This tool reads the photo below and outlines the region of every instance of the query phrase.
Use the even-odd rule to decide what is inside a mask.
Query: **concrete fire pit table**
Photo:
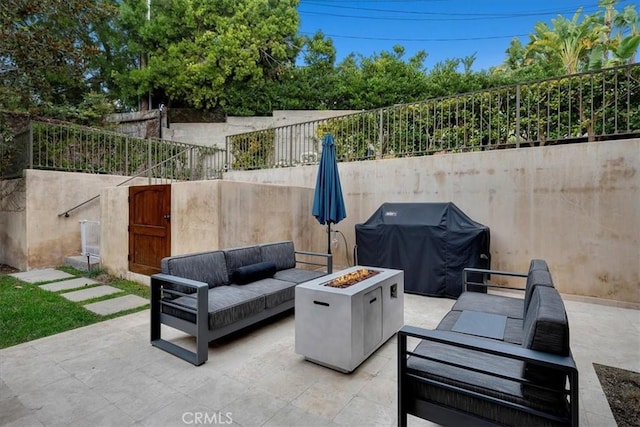
[[[356,266],[300,284],[295,288],[295,351],[310,361],[346,373],[351,372],[400,329],[404,323],[404,272],[400,270],[385,269],[376,267]],[[361,271],[366,270],[375,274],[346,288],[333,287],[348,274]]]

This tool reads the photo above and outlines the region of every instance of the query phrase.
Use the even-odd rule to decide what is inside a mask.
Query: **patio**
[[[209,362],[200,367],[195,367],[149,345],[149,310],[5,349],[0,351],[0,425],[15,426],[59,425],[79,426],[110,425],[178,426],[188,424],[227,424],[245,426],[307,426],[312,425],[391,426],[396,424],[396,344],[395,336],[349,376],[309,363],[294,352],[294,315],[288,315],[239,335],[209,345]],[[640,372],[640,310],[615,307],[564,297],[571,327],[571,346],[580,371],[580,421],[583,426],[616,426],[592,364],[597,363]],[[433,328],[453,304],[455,300],[405,295],[405,324]],[[410,417],[409,425],[430,425],[422,420]],[[182,340],[181,333],[166,331],[167,336]]]

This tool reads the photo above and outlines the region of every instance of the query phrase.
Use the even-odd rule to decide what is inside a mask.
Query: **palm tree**
[[[635,62],[635,54],[640,43],[640,35],[638,29],[638,16],[634,5],[627,5],[621,13],[613,9],[618,0],[603,0],[598,4],[606,9],[604,17],[604,24],[608,29],[607,33],[602,36],[602,43],[594,47],[590,54],[589,65],[589,69],[598,69],[626,64],[631,64]],[[612,57],[608,58],[611,52]]]
[[[560,61],[566,74],[573,74],[579,71],[580,65],[587,63],[589,51],[597,45],[602,35],[606,33],[608,29],[606,25],[602,24],[597,15],[587,15],[581,21],[582,8],[579,8],[571,20],[559,15],[556,19],[552,19],[552,27],[545,23],[539,21],[534,28],[534,32],[530,37],[530,42],[527,47],[527,56],[540,55],[548,61]]]
[[[639,18],[634,5],[627,5],[622,12],[616,15],[613,22],[615,26],[622,30],[618,35],[619,42],[614,55],[621,60],[631,64],[635,63],[635,58],[636,52],[640,43]],[[622,33],[628,29],[631,33],[623,37]]]

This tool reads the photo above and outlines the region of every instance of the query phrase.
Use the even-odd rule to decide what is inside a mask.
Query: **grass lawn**
[[[36,284],[26,283],[5,274],[0,274],[0,332],[0,349],[94,323],[149,308],[145,306],[107,316],[101,316],[87,310],[83,306],[87,301],[80,303],[70,301],[64,298],[58,293],[43,290]],[[113,278],[104,274],[100,274],[93,279],[120,289],[125,293],[137,295],[149,299],[150,291],[148,287],[131,281]],[[59,269],[80,277],[83,273],[71,268],[61,267]],[[105,297],[87,302],[93,302],[110,297]]]

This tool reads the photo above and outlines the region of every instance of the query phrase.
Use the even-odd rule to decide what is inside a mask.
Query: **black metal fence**
[[[63,124],[32,121],[27,131],[0,145],[3,160],[0,166],[0,176],[7,178],[22,176],[22,170],[26,168],[132,176],[147,176],[151,179],[172,180],[191,180],[220,178],[226,163],[226,151],[222,149],[170,141],[150,139],[142,139],[107,131],[70,124]]]
[[[32,121],[28,130],[11,138],[0,138],[0,178],[21,177],[23,168],[31,168],[135,176],[147,176],[151,179],[172,180],[220,179],[223,171],[231,169],[244,170],[314,164],[319,161],[322,137],[327,133],[333,133],[339,161],[379,159],[552,144],[582,142],[640,136],[640,63],[614,68],[445,97],[286,126],[227,136],[226,149],[153,139],[141,139],[117,133],[75,125]]]
[[[294,166],[315,163],[319,160],[322,136],[327,133],[333,133],[339,161],[350,161],[428,155],[436,153],[448,153],[552,144],[580,142],[638,136],[640,132],[640,64],[619,67],[445,97],[320,120],[229,136],[226,140],[231,169],[251,169]]]

